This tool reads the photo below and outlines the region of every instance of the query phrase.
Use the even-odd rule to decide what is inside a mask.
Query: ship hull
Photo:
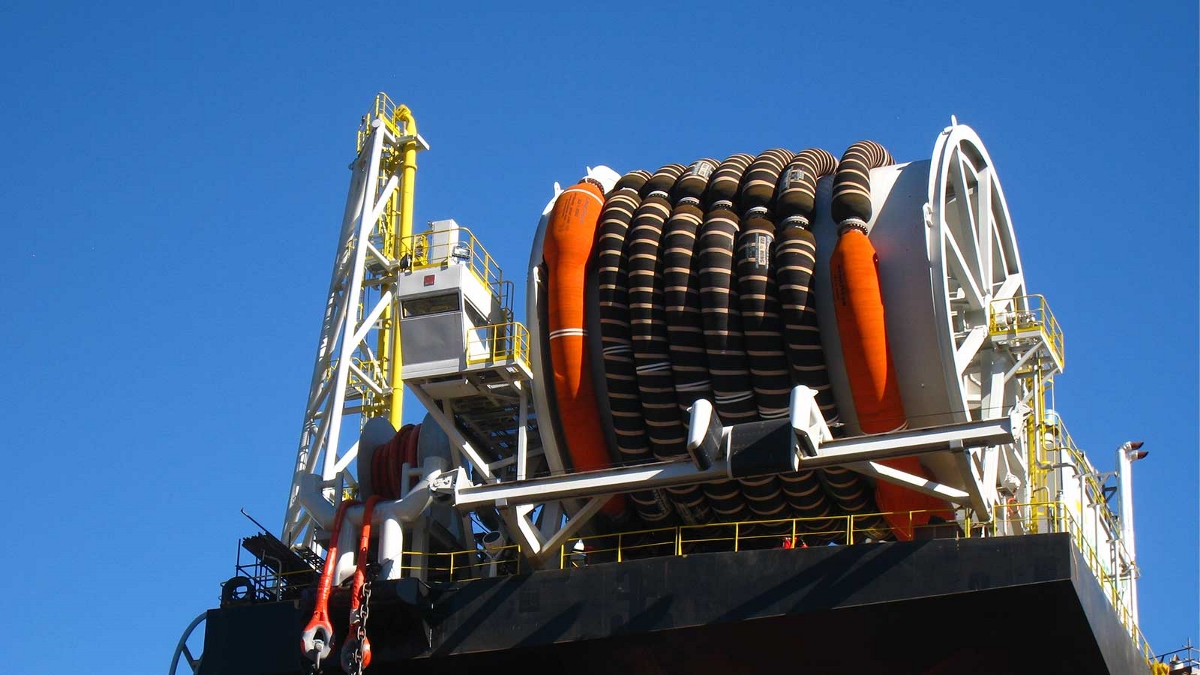
[[[373,651],[372,674],[457,673],[514,666],[533,672],[614,674],[772,672],[1002,673],[1149,673],[1148,668],[1068,534],[1046,534],[988,539],[948,539],[700,554],[558,569],[429,587],[411,579],[375,583],[369,629]],[[312,606],[300,601],[218,608],[209,612],[201,673],[260,675],[304,672],[298,636]],[[335,591],[330,615],[341,616],[347,599]]]

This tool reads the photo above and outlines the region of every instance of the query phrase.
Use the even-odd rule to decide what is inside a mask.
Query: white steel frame
[[[935,319],[947,329],[937,332],[953,419],[962,422],[1006,418],[1028,396],[1019,382],[1011,354],[997,348],[989,334],[989,316],[994,307],[1016,312],[1026,293],[1024,277],[1007,204],[991,158],[975,131],[953,121],[939,136],[935,145],[924,214],[929,258],[933,274]],[[955,456],[956,469],[964,477],[976,517],[988,521],[998,500],[997,483],[1015,477],[1020,481],[1020,501],[1028,501],[1029,475],[1021,452],[1011,443],[1007,447],[989,446],[969,449]]]
[[[389,308],[396,317],[394,285],[397,264],[381,246],[381,233],[388,203],[401,186],[399,163],[384,162],[385,154],[396,156],[405,144],[416,141],[419,149],[429,148],[419,136],[394,135],[381,117],[370,121],[370,133],[355,161],[329,288],[281,539],[287,545],[314,545],[313,518],[305,511],[299,496],[305,475],[318,474],[326,497],[336,503],[346,485],[357,485],[350,467],[357,456],[359,428],[349,435],[341,432],[348,417],[361,426],[365,407],[391,391],[386,371],[400,364],[382,364],[371,341],[380,318]]]

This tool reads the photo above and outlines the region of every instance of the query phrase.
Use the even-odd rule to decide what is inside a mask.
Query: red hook
[[[371,529],[371,522],[375,505],[381,498],[377,495],[373,495],[365,502],[355,573],[353,579],[350,600],[349,628],[347,638],[341,652],[341,662],[343,670],[348,673],[356,672],[354,660],[357,652],[361,662],[361,669],[369,666],[371,659],[370,643],[363,629],[360,645],[358,635],[363,624],[362,607],[362,591],[365,580]]]
[[[324,568],[319,583],[317,596],[312,617],[302,633],[302,653],[319,666],[322,660],[328,657],[334,644],[334,630],[328,615],[328,602],[331,592],[334,573],[339,555],[338,541],[347,509],[358,501],[350,500],[343,500],[336,511]]]

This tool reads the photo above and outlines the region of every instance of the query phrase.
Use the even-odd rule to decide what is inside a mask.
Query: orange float
[[[860,428],[865,433],[881,433],[899,430],[908,425],[887,340],[884,310],[878,272],[878,257],[867,235],[858,228],[848,228],[839,238],[830,260],[830,275],[843,356]],[[899,540],[912,540],[914,526],[928,525],[932,516],[952,521],[953,516],[944,501],[887,481],[878,480],[875,492],[876,502]],[[931,477],[916,457],[905,457],[881,461],[888,466],[918,476]]]
[[[587,262],[591,253],[604,201],[603,189],[591,179],[584,179],[564,191],[555,202],[547,224],[543,253],[548,270],[548,310],[550,353],[554,376],[553,382],[559,415],[563,421],[568,453],[575,472],[607,468],[612,462],[601,426],[588,357],[584,311]],[[624,496],[615,496],[604,505],[603,512],[616,518],[625,512]]]
[[[838,225],[838,239],[830,260],[830,279],[845,367],[861,431],[869,434],[896,431],[907,427],[907,420],[887,339],[886,322],[878,269],[878,256],[867,235],[867,225],[872,215],[870,169],[894,163],[889,153],[876,142],[863,140],[851,145],[843,155],[835,177],[831,213]],[[914,526],[928,525],[931,518],[952,519],[952,514],[944,501],[887,481],[878,480],[875,491],[877,503],[898,539],[912,540]],[[915,457],[882,461],[887,466],[929,479],[929,474]]]

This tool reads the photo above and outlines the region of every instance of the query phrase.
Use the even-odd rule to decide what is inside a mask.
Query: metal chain
[[[357,636],[358,645],[355,672],[353,675],[362,675],[364,669],[362,654],[362,647],[366,642],[366,623],[370,612],[369,603],[372,591],[371,580],[367,578],[364,582],[362,590],[362,599],[360,607],[360,614],[357,626]]]
[[[371,565],[366,575],[361,591],[361,598],[356,625],[356,645],[353,658],[354,667],[352,675],[363,675],[364,666],[362,645],[367,644],[366,626],[370,611],[370,600],[372,592],[372,582],[375,576],[375,571]]]

